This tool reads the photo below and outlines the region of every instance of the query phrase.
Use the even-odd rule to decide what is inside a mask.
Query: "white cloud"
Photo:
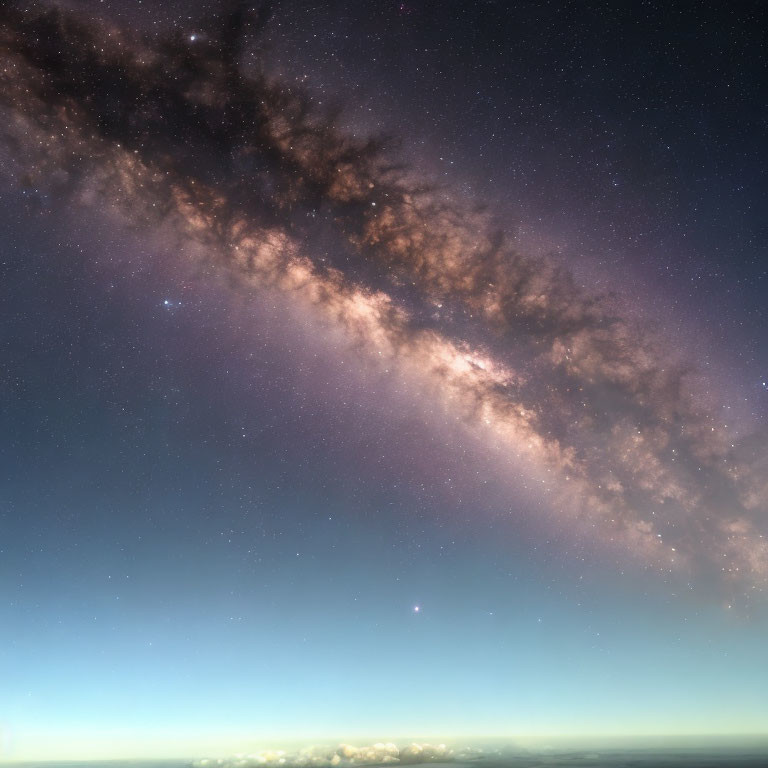
[[[413,743],[401,748],[390,742],[380,742],[372,745],[359,747],[348,744],[341,744],[336,747],[311,746],[297,751],[267,750],[225,758],[211,758],[200,760],[195,763],[195,768],[256,768],[261,765],[270,768],[347,768],[353,766],[398,764],[407,765],[451,761],[457,759],[475,759],[480,756],[478,750],[456,752],[444,744]]]

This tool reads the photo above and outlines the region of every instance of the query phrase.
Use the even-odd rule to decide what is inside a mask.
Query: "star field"
[[[446,757],[439,739],[493,737],[533,744],[564,737],[764,733],[768,475],[765,178],[766,63],[761,50],[765,11],[758,3],[729,6],[587,3],[129,3],[0,4],[2,297],[0,621],[13,629],[0,651],[0,724],[11,758],[207,754],[293,742],[360,739],[339,761],[411,760],[408,749],[375,740],[412,738],[414,754]],[[337,764],[323,750],[298,754],[297,765]],[[117,731],[129,746],[111,754],[105,745]]]

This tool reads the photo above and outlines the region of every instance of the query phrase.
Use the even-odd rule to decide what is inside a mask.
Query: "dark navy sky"
[[[413,2],[278,2],[260,37],[246,39],[240,67],[306,90],[314,104],[339,106],[341,134],[388,133],[399,147],[398,162],[468,202],[451,232],[473,232],[478,199],[531,263],[546,327],[564,284],[552,264],[571,272],[574,296],[614,293],[607,303],[634,335],[604,338],[605,319],[584,324],[594,336],[555,335],[551,355],[566,347],[564,369],[515,345],[530,328],[499,337],[456,275],[441,283],[447,255],[395,275],[389,295],[419,318],[383,369],[379,336],[353,313],[363,300],[307,301],[281,279],[246,276],[213,257],[172,218],[133,220],[133,210],[154,197],[108,175],[127,160],[92,147],[77,170],[53,148],[4,139],[0,149],[0,590],[0,758],[225,754],[266,744],[392,738],[484,740],[493,736],[534,747],[574,735],[634,739],[641,734],[766,733],[768,669],[765,658],[765,418],[768,411],[768,239],[766,14],[762,4]],[[326,257],[354,287],[364,283],[371,244],[341,245],[356,220],[327,189],[321,201],[278,207],[277,225],[324,276]],[[217,5],[110,2],[72,4],[88,22],[179,36],[191,46],[211,38]],[[620,447],[652,468],[642,478],[627,470],[621,501],[608,501],[606,517],[570,518],[568,496],[602,504],[598,481]],[[538,414],[535,430],[506,432],[508,414],[496,401],[501,375],[485,390],[486,358],[521,372],[520,403]],[[693,370],[688,400],[643,382],[679,358]],[[599,408],[609,427],[580,422],[578,434],[568,432],[577,384],[585,387],[583,408]],[[166,159],[145,149],[183,127],[168,120],[132,153],[148,166]],[[685,565],[662,567],[648,540],[662,537],[687,557]],[[620,427],[635,418],[649,452],[619,441]],[[445,342],[466,354],[469,365],[431,364]],[[4,116],[41,114],[13,97],[2,98]],[[84,115],[92,102],[85,87],[66,96]],[[701,425],[727,433],[726,448],[704,441]],[[239,186],[225,173],[220,186],[230,211]],[[88,138],[125,151],[113,134],[95,128]],[[670,419],[695,437],[659,437]],[[168,172],[201,184],[193,162]],[[427,228],[434,243],[445,227],[434,213]],[[389,263],[369,280],[377,291],[390,276]],[[681,479],[664,474],[676,462],[692,470]],[[555,487],[576,477],[580,485],[561,497]],[[58,182],[59,171],[79,180],[74,190]],[[607,345],[597,364],[590,338]],[[612,512],[630,522],[614,533]],[[524,454],[540,438],[550,447]]]

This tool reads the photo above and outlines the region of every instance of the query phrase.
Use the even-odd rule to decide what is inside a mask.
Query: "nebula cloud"
[[[762,591],[768,577],[766,442],[762,436],[739,442],[693,393],[688,369],[670,351],[670,344],[636,323],[616,303],[580,288],[568,272],[547,260],[517,253],[489,210],[413,175],[381,138],[357,139],[340,128],[334,116],[314,110],[310,96],[239,62],[244,44],[257,45],[270,10],[239,5],[206,25],[206,36],[137,37],[61,9],[0,1],[0,56],[2,63],[3,148],[17,183],[47,188],[77,207],[96,207],[137,226],[162,228],[200,258],[245,285],[280,291],[344,333],[362,360],[403,372],[424,394],[538,476],[564,526],[578,520],[598,541],[621,547],[658,569],[713,570],[746,591]]]

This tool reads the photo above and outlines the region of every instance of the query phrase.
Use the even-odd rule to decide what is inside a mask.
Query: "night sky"
[[[428,742],[480,747],[495,739],[530,749],[577,740],[631,745],[647,736],[672,739],[768,737],[768,265],[768,10],[762,2],[454,2],[347,0],[238,3],[123,0],[0,2],[0,759],[207,756],[320,743]],[[300,766],[443,758],[429,746],[421,757],[379,744],[374,751],[295,759]]]

